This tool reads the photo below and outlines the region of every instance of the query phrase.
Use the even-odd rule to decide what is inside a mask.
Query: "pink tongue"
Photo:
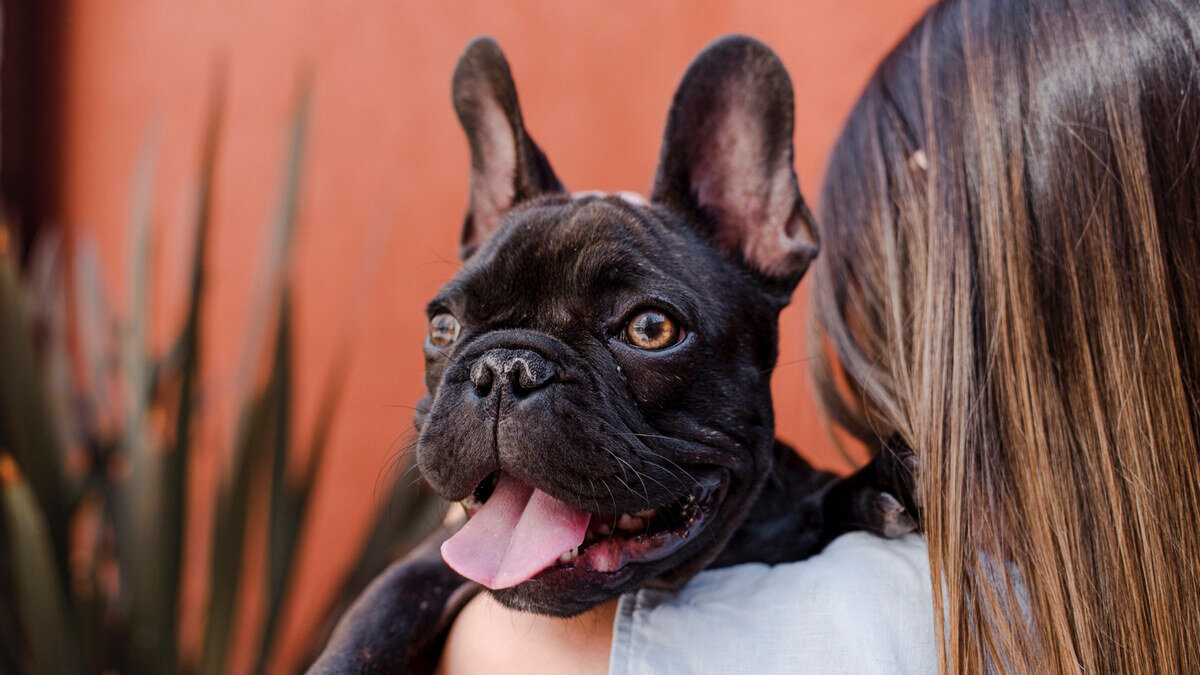
[[[514,586],[531,578],[552,564],[564,553],[583,543],[590,520],[590,514],[573,508],[540,491],[524,484],[505,473],[501,473],[493,494],[456,534],[441,545],[441,553],[446,563],[461,575],[494,590]]]

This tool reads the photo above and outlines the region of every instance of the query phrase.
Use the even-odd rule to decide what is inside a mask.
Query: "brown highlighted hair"
[[[821,200],[821,253],[814,267],[814,339],[827,358],[816,367],[818,386],[831,419],[875,449],[896,438],[919,454],[933,588],[943,669],[955,672],[1200,672],[1200,4],[1192,0],[946,0],[929,11],[877,70],[847,122],[831,160]]]

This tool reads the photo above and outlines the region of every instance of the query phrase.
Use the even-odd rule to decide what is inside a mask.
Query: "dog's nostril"
[[[556,372],[552,364],[539,354],[528,350],[519,350],[497,349],[488,352],[481,356],[471,369],[470,379],[477,396],[485,397],[492,393],[495,386],[507,387],[509,393],[516,398],[524,398],[553,381]]]
[[[538,359],[538,363],[531,364],[527,359],[518,357],[513,360],[510,378],[514,394],[520,397],[524,397],[547,384],[553,379],[554,371],[545,360]]]
[[[480,397],[485,397],[490,393],[495,379],[495,374],[490,363],[485,359],[481,359],[473,365],[470,375],[470,379],[474,387],[476,394]]]

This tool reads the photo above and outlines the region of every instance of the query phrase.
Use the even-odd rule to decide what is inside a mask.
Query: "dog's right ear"
[[[675,95],[664,134],[660,162],[651,199],[685,213],[729,255],[747,265],[785,302],[817,253],[818,243],[814,221],[800,194],[793,163],[794,100],[790,77],[780,59],[764,44],[742,35],[723,37],[705,48],[689,67]]]
[[[520,202],[540,195],[565,191],[545,157],[524,128],[516,90],[508,64],[497,43],[487,36],[472,41],[460,57],[454,74],[452,90],[455,109],[468,138],[471,150],[470,204],[464,224],[460,255],[465,260],[495,229],[506,212]]]

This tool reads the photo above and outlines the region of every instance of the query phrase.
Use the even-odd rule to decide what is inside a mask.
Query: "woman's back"
[[[818,370],[833,417],[873,446],[895,436],[921,456],[929,542],[936,603],[946,602],[946,642],[952,668],[981,670],[985,661],[1034,672],[1200,672],[1200,440],[1200,59],[1200,8],[1196,3],[1101,0],[971,1],[938,4],[882,65],[852,114],[831,161],[821,207],[822,245],[813,290],[821,326],[816,338],[829,341],[851,387],[847,394],[827,364]],[[1012,621],[1014,596],[984,583],[987,557],[1012,561],[1029,586],[1032,626]]]

